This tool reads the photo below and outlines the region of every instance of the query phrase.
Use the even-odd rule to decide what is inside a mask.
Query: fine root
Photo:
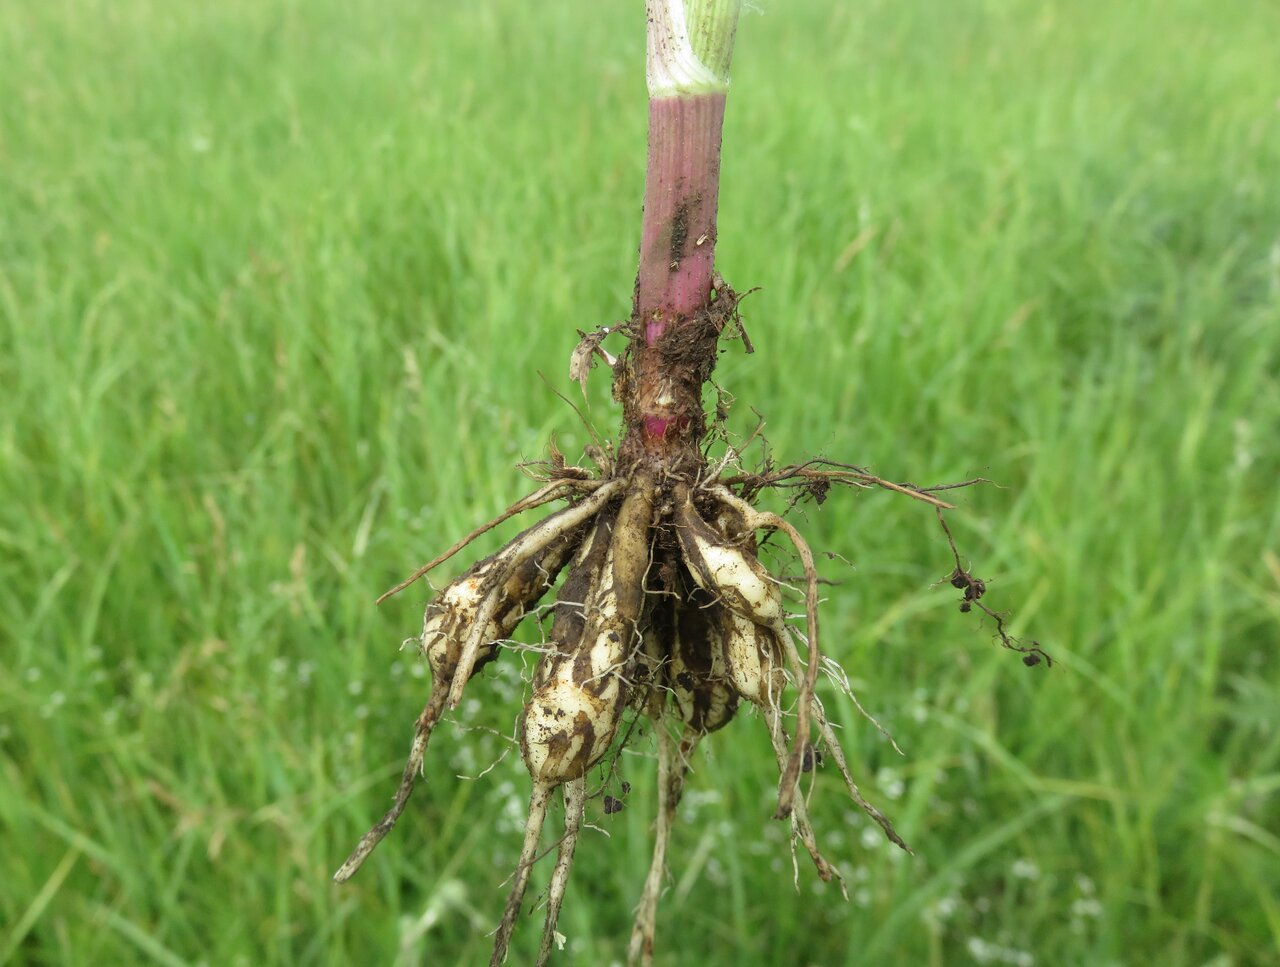
[[[657,908],[666,874],[666,853],[682,791],[684,771],[687,767],[684,757],[676,753],[674,741],[665,723],[660,721],[655,724],[658,746],[658,762],[657,771],[659,803],[654,832],[654,847],[649,870],[635,915],[628,951],[628,964],[632,966],[650,967],[653,959]]]
[[[1023,664],[1032,668],[1043,660],[1047,667],[1052,667],[1053,659],[1035,640],[1029,645],[1024,645],[1017,639],[1008,634],[1005,624],[1005,616],[989,607],[982,599],[986,591],[986,582],[976,577],[962,563],[958,549],[944,515],[939,509],[937,518],[946,538],[955,563],[954,569],[947,579],[948,583],[963,593],[959,611],[966,614],[976,607],[996,623],[996,635],[1003,647],[1023,655]]]
[[[851,799],[880,826],[889,840],[908,853],[914,855],[911,849],[898,834],[891,821],[873,805],[863,797],[849,770],[846,758],[835,734],[826,716],[821,701],[815,697],[814,712],[819,731],[829,753],[835,761],[838,769],[844,780]]]

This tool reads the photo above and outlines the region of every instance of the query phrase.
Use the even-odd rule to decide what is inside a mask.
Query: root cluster
[[[400,817],[420,773],[430,736],[444,714],[458,705],[466,685],[566,571],[553,606],[551,630],[520,717],[520,747],[533,783],[523,846],[494,944],[491,965],[504,962],[539,847],[548,806],[558,789],[564,801],[565,823],[548,889],[540,964],[555,950],[556,926],[583,818],[587,774],[631,733],[620,728],[627,718],[648,717],[657,736],[659,799],[652,863],[638,904],[629,949],[631,963],[650,964],[669,839],[691,759],[702,737],[724,727],[744,705],[756,708],[780,769],[775,817],[788,822],[824,882],[842,878],[820,850],[804,797],[796,791],[800,775],[828,758],[835,763],[851,798],[903,849],[908,849],[888,818],[862,796],[815,689],[822,661],[818,617],[818,574],[808,545],[787,518],[755,509],[751,501],[766,487],[794,487],[821,501],[832,484],[884,487],[932,504],[939,514],[949,506],[932,489],[893,483],[853,467],[819,461],[758,474],[692,479],[651,461],[623,474],[607,462],[598,476],[563,464],[556,454],[544,486],[456,544],[387,594],[401,590],[504,519],[560,499],[570,503],[524,531],[439,591],[426,609],[420,644],[432,671],[431,691],[416,726],[410,753],[391,809],[362,839],[334,877],[341,882],[354,874]],[[804,569],[804,630],[787,622],[781,583],[759,561],[758,540],[771,532],[789,540]],[[951,580],[971,606],[986,588],[959,565]],[[1043,652],[1004,641],[1029,656]]]

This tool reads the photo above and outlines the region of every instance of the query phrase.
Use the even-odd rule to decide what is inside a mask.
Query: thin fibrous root
[[[813,861],[819,876],[824,882],[837,881],[844,897],[848,900],[848,892],[842,875],[821,853],[807,815],[807,807],[804,797],[798,795],[793,801],[789,815],[794,836],[798,837]],[[780,708],[774,707],[763,709],[771,740],[780,771],[785,770],[788,757],[786,738],[782,725]]]
[[[543,936],[537,962],[538,967],[543,967],[548,963],[557,944],[557,923],[566,889],[584,813],[586,778],[578,778],[562,785],[565,808],[565,832],[559,844],[556,863],[549,886]]]
[[[793,671],[800,685],[797,707],[796,738],[782,774],[776,818],[786,818],[795,799],[795,790],[802,768],[804,753],[809,741],[811,710],[821,658],[818,629],[818,576],[812,552],[793,524],[775,514],[758,511],[724,486],[715,486],[710,489],[716,496],[742,514],[749,529],[776,529],[785,534],[795,548],[803,566],[806,584],[805,596],[808,650],[808,663],[802,677],[799,663],[793,663]],[[789,635],[784,632],[781,637],[789,640]],[[793,642],[789,649],[794,651]]]
[[[774,514],[756,511],[747,503],[724,487],[715,487],[715,494],[742,513],[751,528],[770,528],[783,531],[796,548],[805,570],[808,661],[799,703],[796,740],[780,785],[779,804],[779,818],[784,817],[785,796],[794,795],[794,785],[801,769],[808,736],[809,716],[815,720],[821,736],[830,749],[854,802],[881,827],[889,839],[908,853],[912,852],[896,831],[889,819],[863,797],[853,779],[842,750],[815,691],[817,671],[822,660],[817,639],[817,575],[812,553],[792,524]],[[800,681],[802,661],[790,632],[780,635],[794,676]],[[875,720],[870,719],[882,731],[886,731]]]
[[[519,916],[531,869],[538,855],[538,847],[549,801],[555,788],[553,784],[535,782],[532,789],[523,845],[502,919],[496,932],[490,967],[498,967],[505,962],[511,936]]]
[[[438,556],[414,571],[409,577],[380,595],[375,604],[379,604],[410,586],[435,568],[449,559],[476,539],[512,517],[525,511],[557,500],[576,490],[596,489],[601,483],[597,481],[561,479],[549,484],[515,502],[499,515],[472,531]]]
[[[626,478],[616,478],[599,487],[595,492],[578,503],[556,513],[516,537],[492,557],[498,565],[487,585],[496,592],[516,566],[564,534],[591,518],[630,483]],[[485,630],[499,606],[501,595],[490,593],[478,610],[475,621],[464,642],[447,701],[447,708],[456,709],[484,642]]]
[[[948,579],[952,586],[963,591],[961,611],[966,613],[975,606],[995,622],[996,636],[1004,647],[1022,655],[1024,664],[1029,667],[1034,667],[1042,661],[1051,669],[1055,661],[1036,641],[1032,641],[1030,646],[1024,646],[1006,630],[1006,615],[994,610],[981,600],[986,590],[985,582],[975,577],[963,563],[949,526],[942,511],[937,510],[937,520],[944,533],[955,562],[955,568]]]
[[[892,733],[873,715],[862,705],[848,678],[847,674],[839,664],[829,657],[823,657],[823,665],[828,677],[853,704],[860,715],[876,728],[887,740],[898,755],[905,756],[905,752],[901,749]]]
[[[822,738],[836,762],[852,799],[869,816],[880,826],[890,840],[909,853],[913,852],[901,838],[888,818],[864,798],[853,779],[841,747],[834,732],[827,719],[820,699],[815,695],[813,699],[813,715]],[[801,659],[791,634],[783,635],[783,645],[793,671],[801,665]]]
[[[443,692],[433,693],[416,722],[415,734],[393,805],[387,812],[361,839],[348,858],[333,876],[335,882],[344,882],[356,873],[379,843],[395,825],[403,811],[413,790],[416,779],[421,770],[430,736],[443,710],[444,698]]]
[[[909,854],[914,855],[913,851],[899,835],[890,820],[873,805],[864,798],[852,776],[842,749],[835,733],[827,719],[821,701],[815,697],[814,714],[819,731],[844,780],[850,796],[857,805],[880,826],[889,840]]]
[[[660,718],[654,722],[658,745],[658,783],[659,805],[655,826],[655,841],[650,867],[636,912],[628,950],[628,964],[632,966],[648,967],[652,964],[656,923],[656,913],[666,871],[666,852],[683,786],[684,773],[687,767],[685,757],[676,753],[672,737],[665,722]]]
[[[802,464],[788,466],[775,471],[761,474],[744,474],[722,479],[721,483],[743,486],[751,495],[765,488],[797,487],[811,488],[816,485],[824,488],[832,483],[839,483],[862,488],[878,487],[923,501],[941,510],[955,509],[953,505],[932,495],[937,492],[956,489],[991,482],[982,477],[960,482],[930,487],[917,487],[910,484],[893,482],[870,473],[863,468],[824,459],[814,459]],[[836,469],[813,469],[817,467],[827,467]]]

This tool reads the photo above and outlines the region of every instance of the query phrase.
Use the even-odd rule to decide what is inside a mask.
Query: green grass
[[[586,435],[561,399],[574,331],[626,315],[636,263],[645,120],[639,0],[619,4],[53,1],[0,4],[0,959],[33,964],[475,963],[484,961],[516,851],[527,783],[516,755],[469,783],[504,747],[492,733],[444,729],[406,819],[352,884],[335,888],[328,876],[389,798],[427,682],[401,640],[418,629],[421,590],[374,610],[375,594],[529,487],[513,464],[542,455],[550,434],[575,455]],[[782,827],[768,819],[775,778],[762,725],[746,716],[709,742],[684,805],[660,927],[661,964],[1008,964],[1280,964],[1280,192],[1278,10],[1251,0],[787,2],[743,18],[726,132],[719,267],[741,289],[756,355],[729,348],[718,372],[743,433],[761,411],[780,460],[822,453],[924,483],[985,474],[1003,485],[964,493],[951,524],[999,606],[1059,659],[1053,671],[1025,668],[935,584],[951,567],[928,509],[885,493],[839,493],[800,519],[816,548],[836,552],[823,629],[868,707],[896,732],[902,759],[839,698],[828,696],[859,776],[917,850],[914,860],[886,848],[824,770],[814,800],[815,823],[853,887],[847,906],[802,863],[796,891]],[[618,961],[648,859],[653,765],[644,741],[625,760],[630,806],[584,838],[562,921],[568,964]],[[510,731],[521,698],[518,662],[472,685],[462,722]],[[609,433],[618,417],[601,377],[590,388],[594,424]],[[526,962],[541,926],[536,915],[520,927],[512,963]]]

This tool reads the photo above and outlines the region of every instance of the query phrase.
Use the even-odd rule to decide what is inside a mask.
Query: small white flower
[[[981,938],[975,936],[968,939],[966,943],[966,948],[975,961],[979,963],[987,963],[991,958],[991,953],[989,945]]]
[[[1037,864],[1030,860],[1025,858],[1020,858],[1013,863],[1009,871],[1013,877],[1032,881],[1038,880],[1041,872]]]
[[[1091,897],[1081,898],[1074,901],[1071,906],[1071,912],[1074,917],[1088,917],[1097,918],[1101,916],[1103,911],[1101,903],[1095,898]]]
[[[905,790],[905,784],[893,769],[883,768],[877,772],[876,780],[887,799],[895,801],[901,798]]]

